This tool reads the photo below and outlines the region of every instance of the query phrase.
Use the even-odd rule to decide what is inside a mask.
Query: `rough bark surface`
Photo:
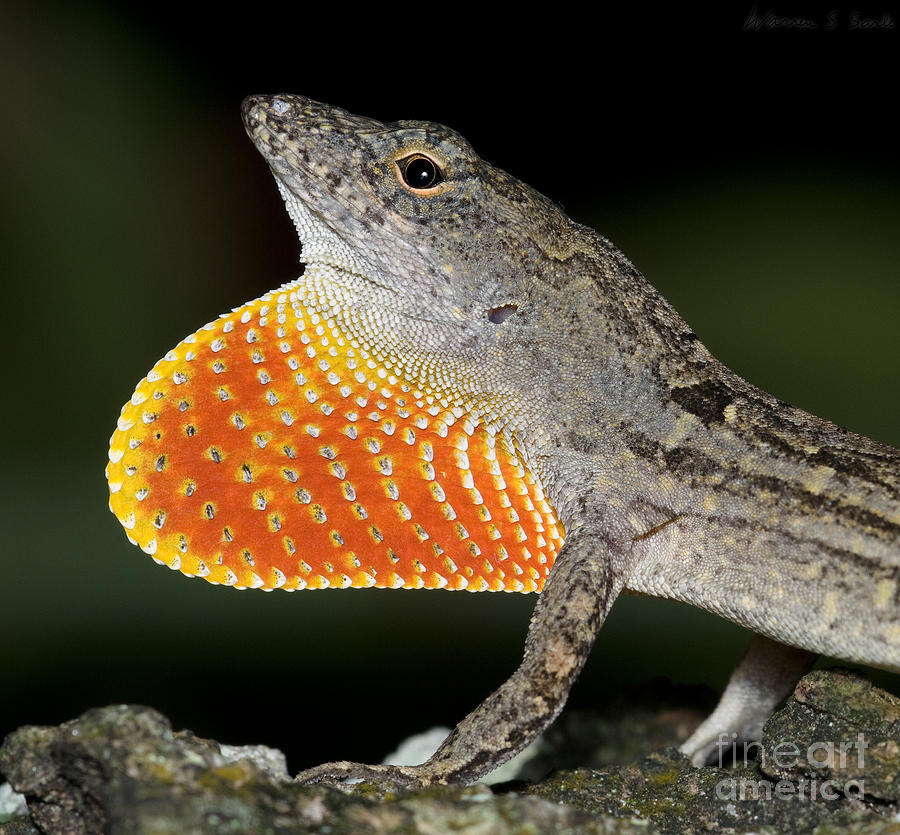
[[[261,746],[232,747],[199,738],[188,731],[173,732],[169,721],[151,708],[121,705],[94,709],[57,727],[22,727],[8,736],[0,749],[0,771],[27,801],[27,811],[0,823],[0,835],[89,835],[93,833],[321,833],[441,832],[672,833],[691,832],[900,833],[900,700],[855,674],[844,671],[817,671],[804,678],[785,707],[768,722],[754,759],[724,767],[696,768],[672,747],[698,721],[692,711],[658,703],[654,710],[635,703],[599,716],[565,714],[543,741],[523,772],[529,779],[494,786],[442,787],[407,792],[388,785],[300,785],[290,780],[281,753]],[[659,749],[637,760],[636,738]],[[573,750],[588,767],[572,768]],[[866,744],[859,755],[860,734]]]

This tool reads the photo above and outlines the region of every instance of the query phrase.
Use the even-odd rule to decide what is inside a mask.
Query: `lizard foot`
[[[716,709],[680,747],[681,752],[687,755],[695,766],[714,765],[722,766],[724,760],[746,743],[757,743],[761,738],[762,728],[781,699],[785,697],[812,665],[816,656],[809,652],[781,644],[760,635],[754,635],[744,657],[732,675]]]
[[[352,778],[390,784],[398,788],[408,789],[421,788],[438,781],[430,779],[421,767],[411,766],[379,765],[371,765],[346,761],[338,761],[319,765],[303,771],[296,775],[294,782],[309,784],[321,782],[334,782],[348,778]]]

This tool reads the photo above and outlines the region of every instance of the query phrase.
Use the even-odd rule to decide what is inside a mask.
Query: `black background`
[[[889,443],[899,444],[900,174],[896,137],[898,12],[890,5],[837,6],[826,12],[794,5],[672,6],[665,12],[630,7],[512,7],[502,14],[467,6],[261,4],[236,10],[177,4],[48,3],[0,9],[0,161],[0,278],[3,287],[0,506],[0,735],[20,724],[60,722],[93,705],[126,701],[158,706],[179,726],[232,743],[265,742],[287,750],[292,770],[326,759],[379,759],[399,738],[437,723],[454,724],[516,665],[533,599],[525,596],[351,591],[266,595],[219,589],[166,572],[128,544],[106,507],[105,448],[121,404],[159,356],[206,321],[294,276],[298,245],[268,172],[242,131],[238,105],[247,93],[297,92],[381,119],[418,118],[443,122],[461,131],[481,154],[547,194],[616,242],[673,303],[716,354],[747,378],[792,402]],[[713,617],[673,603],[633,598],[618,602],[572,699],[579,705],[659,676],[721,687],[747,635]]]

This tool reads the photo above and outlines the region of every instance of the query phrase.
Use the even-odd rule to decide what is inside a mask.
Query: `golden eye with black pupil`
[[[421,154],[414,154],[398,161],[398,165],[404,182],[408,187],[417,190],[428,190],[441,183],[443,178],[440,168],[428,157]]]

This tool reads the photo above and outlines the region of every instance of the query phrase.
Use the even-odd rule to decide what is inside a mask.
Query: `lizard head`
[[[480,158],[464,137],[437,123],[402,121],[386,124],[294,95],[248,97],[242,108],[247,131],[269,165],[299,235],[307,279],[317,281],[361,331],[378,330],[382,356],[422,384],[443,389],[442,369],[456,362],[452,396],[497,395],[515,375],[530,375],[531,359],[521,345],[545,342],[553,308],[554,271],[579,251],[583,230],[547,198]]]

